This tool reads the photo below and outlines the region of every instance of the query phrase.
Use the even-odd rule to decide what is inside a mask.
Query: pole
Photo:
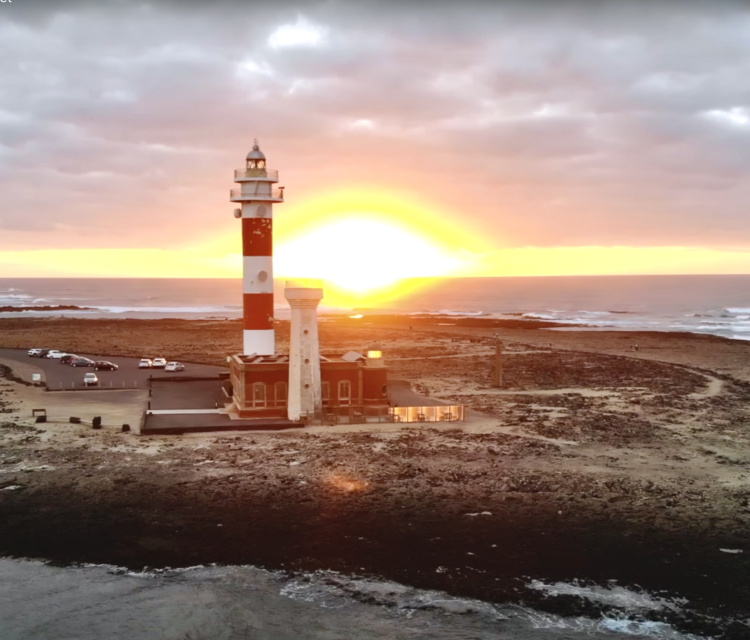
[[[492,387],[497,388],[501,388],[503,385],[503,365],[502,354],[503,344],[496,336],[495,343],[495,354],[493,371],[492,376]]]

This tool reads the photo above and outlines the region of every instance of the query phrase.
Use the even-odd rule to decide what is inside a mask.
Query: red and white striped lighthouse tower
[[[273,325],[274,307],[272,209],[273,203],[283,202],[283,187],[274,187],[278,180],[278,171],[266,169],[266,160],[255,139],[252,150],[247,154],[246,168],[234,171],[234,181],[240,184],[240,189],[231,189],[230,200],[241,204],[241,209],[235,209],[235,216],[242,219],[243,261],[243,355],[271,355],[275,354],[275,339]]]

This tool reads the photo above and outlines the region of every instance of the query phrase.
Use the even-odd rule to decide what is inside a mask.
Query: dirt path
[[[702,392],[690,394],[693,399],[703,399],[715,397],[721,394],[724,387],[724,381],[714,376],[708,375],[704,375],[708,383],[706,390]]]
[[[56,436],[76,434],[86,427],[77,427],[70,424],[70,416],[77,417],[89,423],[96,416],[101,417],[105,432],[111,430],[120,432],[123,424],[128,424],[136,434],[148,399],[146,390],[105,390],[73,392],[47,392],[43,388],[14,383],[6,383],[9,392],[6,409],[11,411],[7,417],[19,424],[35,424],[32,414],[34,409],[45,409],[48,422],[36,428],[46,435],[40,440],[44,444],[61,444]]]

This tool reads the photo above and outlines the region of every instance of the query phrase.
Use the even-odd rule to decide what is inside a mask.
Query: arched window
[[[342,405],[347,405],[351,404],[351,384],[349,380],[339,380],[338,390],[339,404]]]
[[[266,384],[262,382],[254,382],[253,385],[253,401],[252,403],[253,407],[266,407],[267,403],[266,396]]]

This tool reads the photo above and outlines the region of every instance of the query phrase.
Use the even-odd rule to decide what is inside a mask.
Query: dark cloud
[[[750,199],[750,12],[739,2],[507,2],[431,3],[315,1],[307,2],[103,2],[63,0],[53,4],[19,0],[0,9],[0,190],[0,247],[35,236],[37,246],[159,246],[166,232],[178,243],[204,236],[208,211],[218,230],[229,228],[227,193],[232,173],[256,135],[297,198],[359,182],[419,192],[507,245],[613,244],[723,246],[750,245],[750,227],[744,207]]]

